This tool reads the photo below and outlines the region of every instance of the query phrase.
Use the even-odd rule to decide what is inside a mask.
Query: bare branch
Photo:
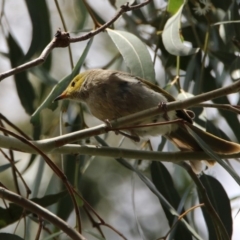
[[[55,36],[52,41],[48,44],[39,57],[27,63],[21,65],[12,69],[7,71],[0,74],[0,81],[10,76],[39,65],[45,62],[48,56],[54,48],[58,48],[60,47],[62,48],[67,47],[72,43],[83,41],[91,38],[99,33],[103,31],[117,20],[122,14],[142,7],[146,5],[153,0],[146,0],[145,2],[131,6],[129,6],[129,3],[124,4],[126,5],[121,6],[121,8],[116,14],[113,18],[100,27],[95,30],[93,30],[86,34],[82,36],[73,38],[70,37],[69,33],[58,30],[55,35]]]
[[[61,219],[45,208],[44,208],[29,200],[6,189],[2,187],[0,187],[0,197],[16,204],[33,213],[34,213],[50,222],[61,229],[64,232],[72,239],[86,240],[86,238],[79,233],[73,228],[66,224],[66,222]]]
[[[238,114],[240,114],[240,106],[238,105],[222,104],[218,104],[204,103],[200,103],[202,104],[198,104],[192,107],[201,107],[212,108],[221,109],[234,112]]]
[[[136,150],[114,147],[106,147],[102,146],[88,145],[68,144],[61,147],[56,148],[52,149],[48,148],[45,144],[41,144],[41,141],[32,141],[33,144],[43,151],[47,153],[52,152],[50,153],[73,154],[82,154],[96,156],[101,156],[117,158],[122,157],[122,158],[141,159],[158,161],[173,162],[177,163],[188,159],[192,160],[196,160],[198,161],[203,159],[208,160],[212,159],[204,152],[159,152],[143,150]],[[18,151],[30,153],[37,153],[37,151],[19,140],[14,138],[0,135],[0,147],[8,149],[12,149]],[[221,159],[236,158],[240,158],[240,153],[236,154],[226,155],[218,155]]]

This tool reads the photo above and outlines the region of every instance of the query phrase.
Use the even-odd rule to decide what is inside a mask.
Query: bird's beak
[[[61,100],[67,98],[67,96],[66,92],[63,92],[63,93],[54,99],[53,102],[55,102],[59,100]]]

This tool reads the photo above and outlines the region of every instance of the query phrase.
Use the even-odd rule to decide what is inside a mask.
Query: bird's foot
[[[158,108],[162,110],[163,110],[163,116],[168,122],[170,119],[167,113],[167,106],[165,102],[161,102],[158,104]]]
[[[132,140],[136,142],[139,142],[140,141],[140,137],[139,136],[126,133],[119,130],[117,132],[126,137],[131,139]]]
[[[106,119],[102,121],[107,125],[107,130],[111,130],[112,129],[112,125],[109,119]]]
[[[139,142],[140,141],[140,137],[136,135],[130,134],[123,132],[120,130],[114,130],[112,127],[112,125],[109,119],[105,119],[104,121],[107,126],[107,129],[105,130],[109,131],[113,130],[114,131],[116,135],[120,134],[126,137],[131,139],[136,142]]]

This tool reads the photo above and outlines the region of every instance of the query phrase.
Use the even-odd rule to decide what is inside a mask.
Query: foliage
[[[8,239],[61,239],[68,239],[53,222],[45,221],[42,216],[22,204],[5,196],[4,187],[8,189],[34,204],[50,211],[57,217],[70,224],[72,229],[82,229],[82,235],[89,239],[174,239],[178,240],[205,239],[214,240],[236,239],[237,230],[233,227],[238,219],[232,217],[237,211],[231,207],[232,200],[228,191],[227,184],[239,184],[239,164],[224,161],[214,154],[205,143],[195,136],[201,147],[212,157],[221,163],[221,167],[213,167],[198,176],[184,163],[175,164],[167,163],[160,159],[148,162],[149,166],[142,168],[145,163],[144,159],[135,158],[131,160],[119,157],[113,158],[110,152],[128,148],[160,151],[177,151],[174,147],[163,139],[151,139],[152,147],[147,144],[139,145],[112,132],[99,131],[99,136],[87,132],[83,137],[68,139],[71,133],[99,123],[84,106],[76,103],[63,102],[60,108],[52,101],[78,72],[91,68],[103,68],[127,71],[159,85],[178,99],[185,98],[220,89],[239,80],[239,58],[238,54],[240,46],[239,15],[239,6],[237,1],[214,0],[164,1],[150,1],[138,8],[126,10],[129,6],[135,6],[146,1],[102,1],[38,1],[34,4],[29,0],[19,5],[27,13],[24,19],[32,28],[27,35],[16,29],[14,18],[19,12],[12,7],[17,3],[3,0],[1,14],[1,39],[7,44],[0,50],[2,57],[13,69],[36,58],[41,54],[41,60],[3,80],[0,73],[0,99],[6,110],[0,113],[0,126],[12,130],[7,132],[1,128],[2,134],[0,140],[0,147],[12,150],[1,150],[2,155],[0,168],[1,182],[0,196],[4,205],[0,208],[0,231],[12,233],[7,235]],[[240,142],[239,122],[239,93],[210,100],[212,112],[208,106],[192,106],[195,116],[194,120],[198,126],[218,136],[233,141]],[[75,42],[70,41],[69,48],[58,48],[43,57],[43,50],[51,41],[51,35],[55,34],[58,26],[63,26],[64,31],[69,32],[70,37],[88,36]],[[28,146],[27,148],[19,143],[19,147],[8,146],[9,135]],[[12,79],[14,80],[14,89],[5,89],[4,84]],[[97,148],[110,149],[107,153],[98,156]],[[69,154],[92,148],[92,153]],[[12,94],[18,96],[19,102],[10,103]],[[98,32],[96,31],[112,20],[112,24]],[[114,14],[120,11],[121,19],[114,19]],[[16,112],[15,117],[9,118],[9,111]],[[1,73],[7,71],[4,64],[0,68]],[[3,92],[7,92],[8,100],[3,98]],[[227,178],[228,183],[220,176],[219,172]],[[15,107],[20,103],[20,114]],[[19,221],[23,227],[24,231],[19,230]],[[77,144],[84,146],[79,151]],[[20,155],[21,150],[29,154]],[[91,31],[94,37],[86,35]],[[6,198],[14,203],[6,203]],[[79,218],[77,208],[80,212],[81,218]],[[75,145],[64,145],[71,142]],[[239,198],[239,190],[235,195]]]

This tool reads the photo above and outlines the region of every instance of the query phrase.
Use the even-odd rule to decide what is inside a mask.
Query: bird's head
[[[56,101],[64,99],[68,99],[79,100],[81,97],[81,90],[82,86],[85,81],[87,76],[87,72],[83,72],[83,73],[78,74],[69,84],[65,90],[57,97],[53,100]]]

